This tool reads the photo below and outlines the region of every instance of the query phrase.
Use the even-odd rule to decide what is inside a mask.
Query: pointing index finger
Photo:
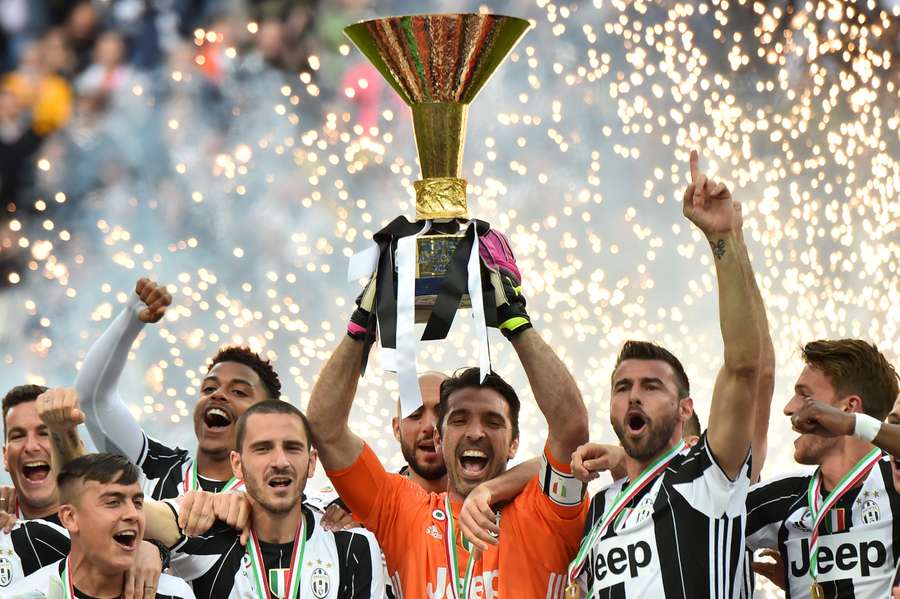
[[[699,176],[699,158],[698,153],[695,149],[690,152],[690,162],[691,182],[694,183],[696,182]]]

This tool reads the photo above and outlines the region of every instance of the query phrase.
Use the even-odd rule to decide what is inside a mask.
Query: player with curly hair
[[[192,490],[216,492],[238,488],[241,482],[232,476],[230,455],[235,446],[236,421],[250,406],[267,399],[279,399],[281,392],[281,382],[270,362],[246,347],[225,347],[212,358],[200,385],[199,398],[194,407],[193,421],[197,444],[196,453],[160,442],[145,433],[117,392],[117,386],[131,347],[146,324],[159,322],[173,299],[165,287],[143,277],[138,283],[125,308],[89,351],[75,382],[86,418],[87,429],[99,451],[124,455],[141,467],[146,476],[145,493],[155,499],[173,498]]]

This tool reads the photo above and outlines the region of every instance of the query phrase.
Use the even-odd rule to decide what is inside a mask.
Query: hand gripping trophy
[[[359,306],[370,322],[362,324],[366,331],[380,331],[384,368],[399,372],[402,415],[410,413],[421,403],[415,368],[415,322],[427,323],[421,340],[434,340],[446,337],[458,307],[471,307],[480,341],[480,366],[484,377],[490,369],[485,325],[504,327],[503,306],[507,305],[503,266],[512,255],[506,239],[483,221],[470,219],[466,199],[466,182],[460,175],[468,106],[530,25],[525,19],[487,14],[439,14],[379,18],[345,27],[345,32],[411,109],[422,178],[414,183],[416,211],[414,223],[400,215],[374,236],[375,247],[351,259],[351,279],[375,273],[359,299]],[[482,285],[482,271],[491,283]],[[375,341],[372,332],[366,341]]]

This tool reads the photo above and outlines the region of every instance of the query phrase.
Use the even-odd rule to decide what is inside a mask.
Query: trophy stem
[[[468,104],[445,102],[426,102],[411,105],[414,130],[423,180],[415,182],[416,196],[416,220],[437,219],[468,218],[465,190],[466,182],[459,178],[464,144],[468,108]]]
[[[436,178],[455,178],[460,176],[468,109],[468,105],[454,102],[427,102],[414,104],[411,107],[416,142],[423,179]]]

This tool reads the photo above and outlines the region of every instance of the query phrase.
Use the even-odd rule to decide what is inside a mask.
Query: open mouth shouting
[[[45,460],[30,460],[23,463],[22,470],[22,475],[27,482],[34,484],[40,484],[48,481],[51,470],[50,463]]]
[[[484,450],[475,448],[469,448],[459,452],[458,456],[458,460],[460,467],[460,472],[463,477],[470,479],[476,479],[486,475],[490,461],[490,456]]]
[[[629,436],[640,436],[648,427],[649,421],[644,413],[638,410],[631,410],[626,415],[625,421],[626,431]]]
[[[233,424],[234,420],[233,416],[226,407],[218,405],[210,405],[205,410],[203,414],[203,421],[207,429],[212,432],[222,432]]]
[[[126,529],[113,534],[113,539],[119,548],[125,551],[133,551],[137,548],[138,542],[138,534],[136,530],[132,529]]]

